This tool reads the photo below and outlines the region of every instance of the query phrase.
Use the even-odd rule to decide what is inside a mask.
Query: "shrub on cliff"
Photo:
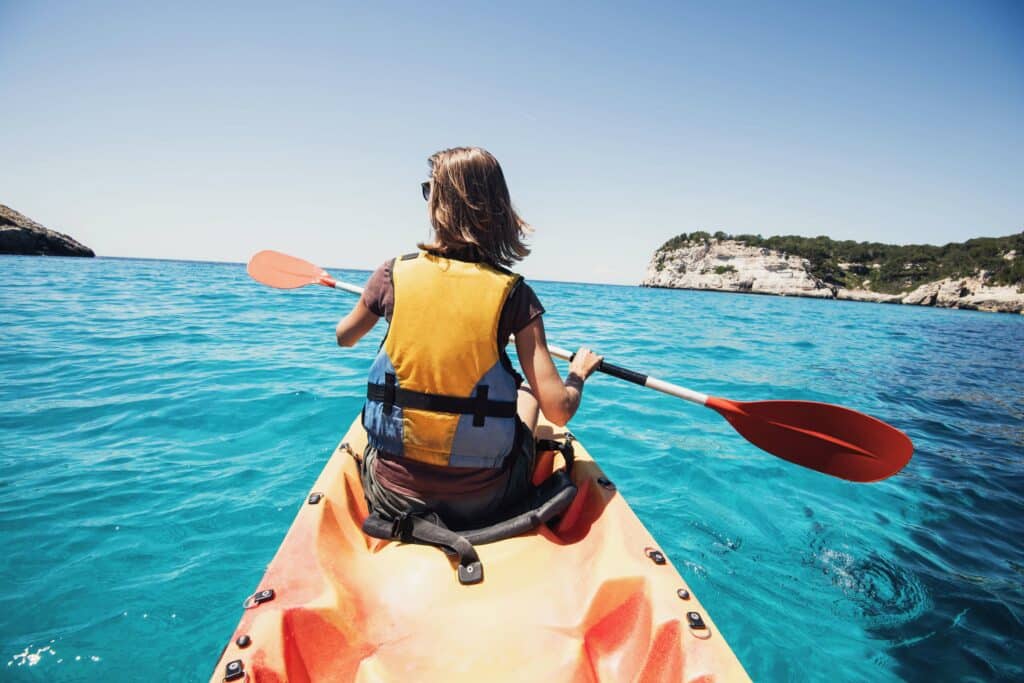
[[[720,231],[713,234],[703,231],[679,234],[663,244],[659,251],[665,251],[717,240],[734,240],[749,246],[765,248],[800,257],[808,260],[810,273],[832,285],[850,288],[867,287],[875,291],[890,293],[905,292],[927,282],[946,278],[973,276],[984,270],[988,284],[1024,285],[1024,232],[1004,237],[985,237],[941,245],[893,245],[874,242],[836,241],[825,236],[805,237],[792,235],[765,237],[749,234],[732,236]]]

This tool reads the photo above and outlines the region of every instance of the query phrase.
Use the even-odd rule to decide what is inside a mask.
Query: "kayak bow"
[[[360,527],[367,514],[355,460],[365,447],[365,435],[357,419],[321,474],[253,595],[210,680],[293,681],[485,680],[490,681],[675,681],[748,680],[746,673],[714,623],[642,523],[579,442],[574,442],[573,478],[580,490],[575,501],[553,528],[543,526],[527,534],[476,548],[488,570],[482,583],[466,587],[454,580],[450,561],[434,548],[376,540],[362,534]],[[543,423],[537,436],[565,440],[567,431]],[[551,453],[538,459],[547,472],[562,461]]]

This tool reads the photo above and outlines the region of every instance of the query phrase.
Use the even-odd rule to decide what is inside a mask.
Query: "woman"
[[[550,421],[563,426],[578,410],[584,383],[602,359],[583,347],[575,354],[566,381],[562,381],[548,351],[542,318],[543,308],[531,287],[506,268],[530,253],[523,240],[529,227],[514,211],[501,167],[492,155],[481,148],[453,148],[430,156],[430,180],[422,184],[435,239],[418,245],[422,251],[385,262],[372,275],[359,302],[338,324],[335,332],[340,346],[352,346],[384,316],[389,322],[388,333],[371,368],[363,420],[369,441],[360,470],[369,506],[389,516],[434,511],[454,530],[483,526],[516,513],[530,493],[534,456],[534,434],[539,408]],[[512,367],[504,348],[512,334],[527,386]]]

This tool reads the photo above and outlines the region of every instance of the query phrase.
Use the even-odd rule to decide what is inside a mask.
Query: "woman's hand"
[[[542,318],[539,317],[515,334],[515,341],[519,360],[529,385],[537,399],[541,411],[550,421],[559,426],[564,426],[576,412],[580,403],[584,381],[600,364],[602,357],[592,353],[589,349],[581,348],[573,358],[567,379],[563,382],[552,360],[548,347]]]
[[[600,365],[603,360],[603,356],[600,356],[592,352],[589,348],[581,347],[574,355],[569,368],[569,373],[574,374],[584,380],[588,378]]]

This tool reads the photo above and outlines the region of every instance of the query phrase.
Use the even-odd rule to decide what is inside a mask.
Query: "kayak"
[[[578,441],[573,440],[575,499],[557,521],[520,536],[476,547],[486,574],[480,583],[464,586],[456,579],[452,561],[436,548],[370,538],[360,528],[368,513],[359,480],[357,459],[362,453],[367,439],[357,418],[325,466],[254,593],[245,602],[243,615],[214,669],[211,681],[675,681],[750,680],[708,613],[614,485]],[[563,455],[550,451],[540,454],[535,482],[553,469],[564,467]],[[564,441],[573,435],[542,420],[537,438]]]

